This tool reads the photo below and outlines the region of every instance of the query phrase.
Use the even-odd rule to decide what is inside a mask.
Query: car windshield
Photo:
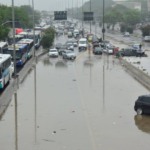
[[[86,41],[81,41],[78,43],[82,44],[86,44]]]
[[[71,54],[75,53],[71,51],[67,51],[66,53],[70,54],[73,53]]]
[[[57,50],[53,49],[55,50],[50,50],[50,52],[57,52]]]
[[[103,49],[100,47],[95,47],[95,50],[100,51]]]

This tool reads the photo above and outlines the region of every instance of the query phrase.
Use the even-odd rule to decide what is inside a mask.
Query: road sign
[[[54,20],[67,20],[67,11],[54,11]]]
[[[84,21],[93,21],[93,17],[94,13],[92,12],[84,12]]]

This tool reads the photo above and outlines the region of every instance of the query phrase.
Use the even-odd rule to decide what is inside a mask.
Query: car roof
[[[87,41],[87,39],[86,38],[82,38],[78,41]]]
[[[49,49],[51,51],[52,50],[56,50],[57,52],[57,49],[55,48]]]

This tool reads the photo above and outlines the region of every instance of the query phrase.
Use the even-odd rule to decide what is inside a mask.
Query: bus
[[[38,49],[40,46],[42,36],[42,32],[37,30],[34,32],[32,31],[28,33],[28,38],[31,39],[35,40],[35,49]]]
[[[9,54],[0,54],[0,89],[2,90],[5,86],[5,85],[9,83],[10,80],[12,75],[11,68],[11,55]]]
[[[29,59],[33,56],[34,52],[34,46],[33,48],[34,43],[34,40],[32,39],[23,39],[19,41],[18,44],[27,44],[28,45],[27,52],[28,53],[27,58]]]
[[[2,55],[4,48],[5,50],[8,46],[8,43],[6,42],[0,42],[0,52]]]
[[[16,45],[15,43],[16,57],[16,66],[19,66],[17,67],[22,66],[23,66],[26,62],[28,58],[28,45],[27,44],[23,44],[17,43]],[[14,47],[15,46],[11,45],[7,47],[9,48],[7,49],[5,49],[4,54],[10,54],[12,58],[12,61],[14,59],[13,55],[14,57]]]

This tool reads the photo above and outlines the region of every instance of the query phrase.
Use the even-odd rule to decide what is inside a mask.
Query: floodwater
[[[132,149],[140,150],[142,149],[149,150],[150,132],[150,116],[137,116],[133,108],[136,99],[140,95],[150,93],[146,89],[130,76],[126,73],[125,69],[121,66],[119,61],[112,56],[102,55],[104,56],[95,56],[86,52],[78,53],[76,49],[78,56],[75,61],[68,61],[61,58],[50,58],[46,55],[40,58],[37,63],[32,69],[25,80],[20,84],[18,89],[15,94],[11,97],[11,101],[7,109],[1,118],[0,123],[0,144],[2,150],[48,150],[52,149],[57,150],[108,150],[127,150],[125,149],[134,150]]]
[[[50,58],[46,55],[39,60],[36,66],[32,70],[26,79],[19,87],[15,95],[12,96],[12,100],[7,109],[0,122],[0,144],[2,150],[47,150],[51,149],[60,150],[66,149],[67,150],[86,150],[94,150],[105,149],[113,150],[120,149],[124,150],[128,149],[145,150],[149,150],[150,130],[149,126],[150,121],[150,117],[146,116],[137,117],[133,109],[134,103],[139,95],[148,93],[148,91],[127,74],[117,60],[111,56],[97,56],[89,55],[85,52],[80,54],[76,61],[66,61],[61,58]]]

